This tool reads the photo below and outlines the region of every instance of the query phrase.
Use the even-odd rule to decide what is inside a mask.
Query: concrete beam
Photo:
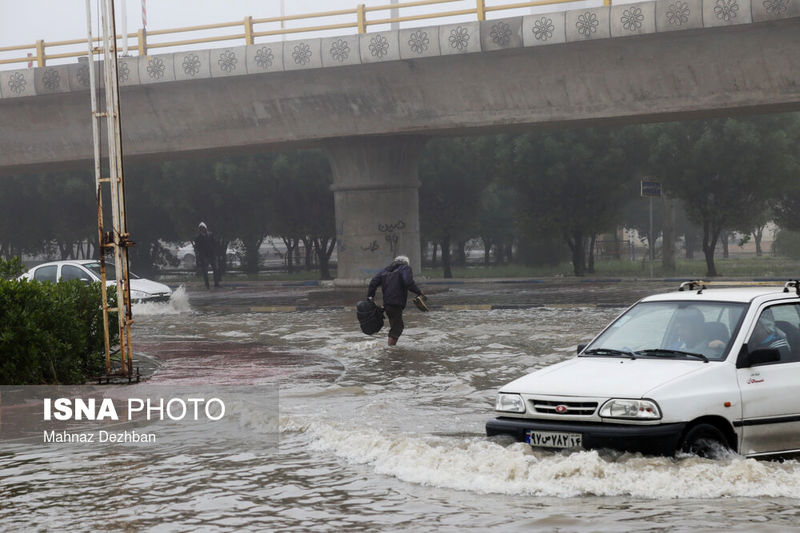
[[[435,27],[188,52],[121,59],[120,73],[125,155],[130,158],[162,159],[205,152],[257,151],[308,145],[343,136],[412,134],[470,134],[516,126],[654,121],[737,113],[800,110],[800,0],[724,0],[662,0],[650,2]],[[0,172],[15,172],[71,163],[90,164],[91,148],[87,87],[88,63],[0,73]]]

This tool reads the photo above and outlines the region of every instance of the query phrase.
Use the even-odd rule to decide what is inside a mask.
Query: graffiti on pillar
[[[383,233],[391,233],[397,230],[401,230],[405,228],[405,221],[400,220],[393,224],[378,224],[378,230]]]
[[[377,251],[380,247],[377,241],[373,240],[370,244],[366,246],[362,246],[361,249],[364,251],[368,251],[373,252]]]
[[[396,252],[399,237],[394,231],[402,230],[407,226],[403,220],[398,220],[396,223],[378,224],[378,228],[379,232],[384,233],[385,240],[389,243],[390,252],[393,256]]]
[[[391,233],[393,234],[386,234],[385,239],[389,244],[392,256],[396,254],[397,245],[399,238],[397,234]]]

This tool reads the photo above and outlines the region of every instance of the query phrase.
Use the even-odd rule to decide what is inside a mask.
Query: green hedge
[[[86,284],[80,281],[42,283],[34,281],[0,280],[0,384],[7,385],[60,383],[65,384],[83,383],[86,379],[105,372],[101,289],[98,283]],[[110,314],[111,345],[118,344],[118,322],[115,314]]]
[[[20,257],[12,257],[11,259],[7,260],[0,259],[0,279],[9,279],[18,277],[26,271],[26,268],[22,262]]]

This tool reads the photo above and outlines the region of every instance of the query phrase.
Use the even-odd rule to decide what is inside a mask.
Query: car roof
[[[98,263],[100,261],[91,259],[87,260],[67,260],[53,261],[40,264],[30,268],[37,268],[45,266],[60,265],[72,264],[83,265]]]
[[[711,288],[677,291],[653,295],[643,298],[641,302],[662,301],[706,301],[729,302],[750,303],[757,299],[766,301],[796,297],[795,291],[785,292],[783,288],[778,286],[759,286],[757,287]]]

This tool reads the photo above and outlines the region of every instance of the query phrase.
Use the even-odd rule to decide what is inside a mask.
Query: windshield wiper
[[[632,359],[636,359],[635,354],[629,351],[609,348],[596,348],[585,351],[582,355],[605,355],[622,356],[626,356]]]
[[[639,351],[638,353],[647,355],[654,354],[681,355],[689,357],[694,357],[703,360],[703,362],[708,363],[709,361],[708,357],[700,353],[689,352],[680,350],[666,349],[648,349]]]

